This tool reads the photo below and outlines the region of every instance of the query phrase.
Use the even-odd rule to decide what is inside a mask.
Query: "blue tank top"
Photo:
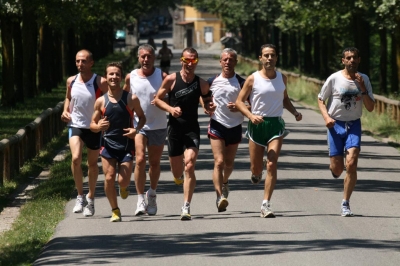
[[[113,149],[122,151],[120,150],[130,151],[134,149],[134,140],[122,135],[125,134],[124,128],[132,128],[132,123],[133,113],[127,105],[127,97],[129,93],[127,91],[123,91],[121,98],[117,103],[113,103],[109,101],[108,93],[103,95],[105,101],[104,108],[102,112],[103,116],[107,116],[107,120],[111,123],[110,124],[109,128],[104,132],[102,140],[102,146]]]

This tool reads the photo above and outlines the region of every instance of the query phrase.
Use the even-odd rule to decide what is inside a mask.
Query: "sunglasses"
[[[197,63],[199,59],[197,58],[193,59],[189,59],[184,57],[181,57],[181,61],[187,64],[192,63],[192,64],[196,64]]]

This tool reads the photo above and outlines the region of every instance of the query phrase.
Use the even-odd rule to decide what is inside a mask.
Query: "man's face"
[[[150,50],[145,49],[141,49],[139,52],[139,54],[138,59],[142,69],[146,69],[149,70],[154,68],[155,58],[155,54]]]
[[[342,58],[342,62],[345,67],[349,72],[353,73],[357,72],[358,66],[360,62],[360,58],[357,53],[350,51],[346,51],[344,54],[344,58]]]
[[[276,65],[277,59],[279,57],[277,57],[275,49],[268,47],[267,47],[262,50],[262,54],[263,55],[259,56],[259,60],[260,60],[264,68],[268,70],[274,70]]]
[[[183,70],[187,73],[194,73],[195,70],[198,62],[198,58],[197,58],[196,54],[189,53],[188,51],[185,51],[181,59],[182,69]]]
[[[89,54],[87,52],[83,51],[79,52],[78,52],[76,56],[76,65],[77,69],[80,73],[84,73],[91,70],[92,67],[94,62],[89,58]]]
[[[110,66],[107,68],[107,72],[106,79],[109,86],[112,87],[120,86],[121,80],[121,72],[119,68],[114,66]]]
[[[230,53],[223,53],[220,60],[220,64],[224,73],[231,73],[235,71],[235,67],[237,63],[237,60],[234,54]]]

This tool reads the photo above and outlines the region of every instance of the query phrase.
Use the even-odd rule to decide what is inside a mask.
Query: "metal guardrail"
[[[399,126],[400,124],[400,101],[390,99],[380,95],[374,94],[375,101],[375,105],[374,112],[381,114],[385,113],[389,115],[392,119],[392,120],[396,121]],[[302,79],[307,82],[311,83],[320,87],[324,84],[324,81],[294,73],[285,71],[279,69],[282,73],[288,76],[288,78],[294,81],[297,79]],[[258,60],[254,60],[238,55],[238,62],[244,62],[252,65],[256,69],[261,69],[261,64]]]
[[[49,108],[41,113],[36,119],[23,128],[19,129],[16,134],[6,139],[0,140],[0,172],[2,173],[2,177],[0,180],[0,186],[3,185],[4,180],[11,180],[12,176],[19,173],[19,171],[25,162],[35,157],[43,147],[62,131],[65,127],[66,123],[62,122],[60,118],[63,111],[64,102],[60,102],[53,108]]]

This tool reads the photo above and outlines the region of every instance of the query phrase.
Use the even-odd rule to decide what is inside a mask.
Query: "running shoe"
[[[251,176],[251,180],[252,184],[259,184],[262,179],[262,175],[264,174],[260,174],[259,176],[256,176],[252,174]]]
[[[190,210],[190,206],[183,206],[181,210],[181,220],[183,221],[187,220],[191,220]]]
[[[112,215],[110,219],[110,222],[120,222],[122,221],[120,209],[118,208],[114,210],[112,210]]]
[[[179,178],[175,178],[174,176],[174,181],[176,185],[182,185],[184,182],[184,175],[182,174],[183,175]]]
[[[88,198],[87,194],[86,197],[87,205],[84,207],[83,214],[85,217],[92,216],[96,213],[95,212],[94,199],[92,199]]]
[[[129,187],[123,188],[124,187],[119,187],[119,194],[122,199],[126,199],[129,195],[130,194]]]
[[[226,198],[227,200],[230,191],[229,186],[229,182],[225,183],[223,183],[222,186],[222,193],[225,199]]]
[[[229,204],[229,203],[225,197],[223,196],[219,198],[217,198],[216,204],[217,206],[218,212],[225,212],[227,207]]]
[[[73,209],[73,213],[82,213],[84,208],[87,204],[85,195],[80,196],[82,197],[77,196],[75,205]]]
[[[341,216],[344,217],[351,217],[355,215],[351,212],[349,202],[343,201],[341,207]]]
[[[275,218],[275,215],[271,209],[270,204],[264,203],[261,208],[261,212],[260,216],[263,218]]]
[[[156,194],[152,195],[149,194],[149,191],[147,191],[146,194],[148,204],[147,207],[147,214],[150,215],[156,215],[157,211],[157,207],[156,198],[157,198]]]
[[[135,216],[138,216],[146,214],[146,211],[147,205],[145,201],[145,200],[142,201],[137,203],[137,208],[135,212]]]

